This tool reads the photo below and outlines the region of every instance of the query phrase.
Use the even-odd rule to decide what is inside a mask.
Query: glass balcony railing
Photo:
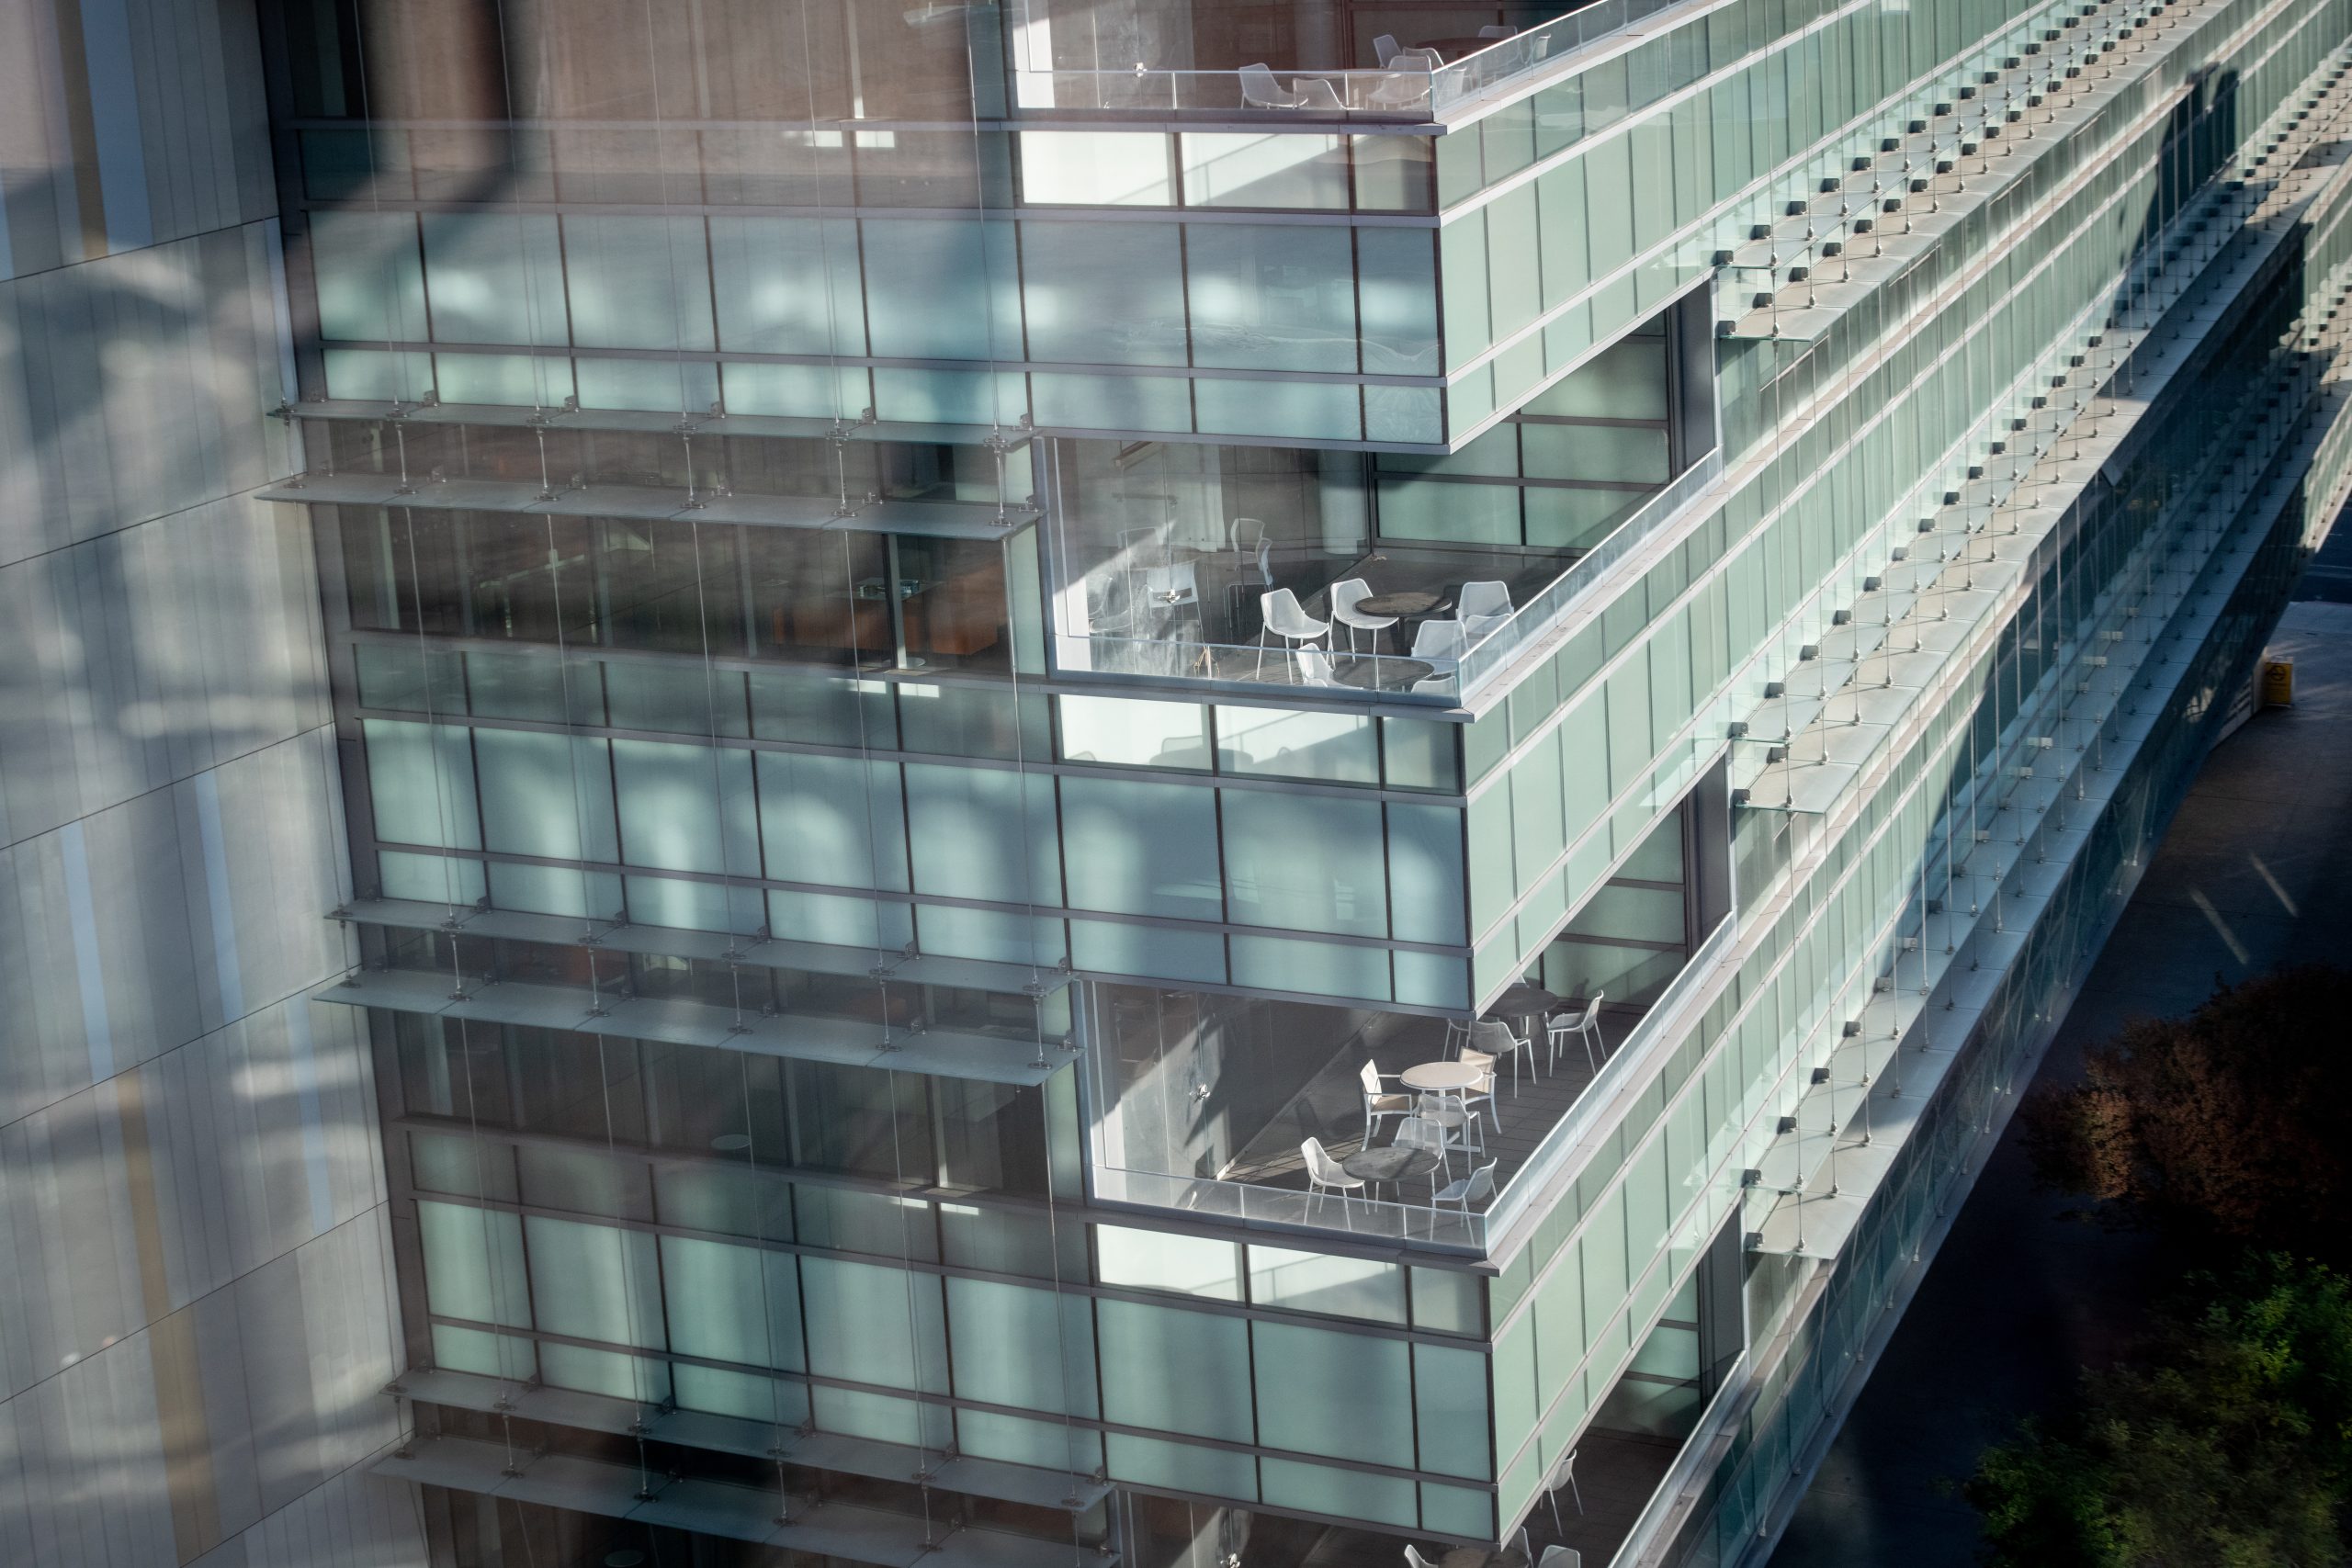
[[[1679,0],[1600,0],[1538,26],[1501,36],[1436,39],[1430,47],[1404,49],[1379,70],[1293,70],[1263,63],[1232,70],[1161,70],[1138,66],[1123,70],[1015,70],[1013,99],[1020,112],[1193,113],[1242,114],[1273,120],[1393,119],[1432,120],[1489,94],[1515,89],[1536,72],[1673,5]]]

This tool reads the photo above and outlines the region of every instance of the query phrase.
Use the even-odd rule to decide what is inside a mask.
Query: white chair
[[[1399,46],[1394,35],[1382,34],[1372,40],[1377,63],[1381,69],[1388,69],[1399,51]]]
[[[1420,1553],[1416,1547],[1408,1543],[1403,1549],[1404,1556],[1408,1568],[1437,1568],[1436,1564]]]
[[[1424,620],[1417,628],[1410,657],[1440,667],[1459,661],[1468,641],[1463,623],[1457,620]]]
[[[1493,1069],[1494,1056],[1466,1045],[1462,1050],[1458,1059],[1463,1065],[1483,1069],[1483,1076],[1476,1085],[1461,1093],[1464,1109],[1478,1111],[1481,1115],[1491,1119],[1499,1132],[1499,1118],[1494,1100],[1496,1076]]]
[[[1309,1180],[1310,1201],[1327,1190],[1340,1192],[1344,1217],[1351,1227],[1351,1211],[1348,1206],[1349,1193],[1365,1188],[1364,1179],[1351,1175],[1329,1153],[1318,1138],[1309,1137],[1300,1146]]]
[[[1446,1136],[1444,1128],[1433,1122],[1425,1120],[1417,1113],[1400,1123],[1392,1140],[1393,1147],[1426,1149],[1438,1157],[1439,1170],[1450,1179],[1450,1152],[1452,1145]],[[1436,1180],[1431,1178],[1432,1199],[1437,1189]]]
[[[1283,587],[1261,594],[1261,626],[1259,639],[1258,675],[1262,676],[1262,661],[1268,634],[1280,637],[1288,644],[1316,643],[1329,635],[1329,624],[1306,615],[1294,591]]]
[[[1228,527],[1228,541],[1235,556],[1246,558],[1254,553],[1259,553],[1267,543],[1265,526],[1261,520],[1246,516],[1236,516]]]
[[[1432,1209],[1447,1203],[1455,1203],[1465,1219],[1469,1216],[1471,1204],[1491,1199],[1495,1190],[1494,1172],[1497,1161],[1489,1160],[1472,1170],[1463,1180],[1451,1183],[1433,1196]]]
[[[1406,1119],[1413,1114],[1415,1100],[1410,1093],[1392,1093],[1382,1089],[1382,1084],[1396,1076],[1379,1074],[1375,1062],[1368,1060],[1363,1066],[1360,1077],[1364,1105],[1365,1126],[1363,1141],[1368,1147],[1378,1120],[1383,1118]]]
[[[1549,1027],[1549,1057],[1552,1066],[1556,1069],[1556,1058],[1570,1035],[1581,1037],[1588,1054],[1589,1066],[1596,1074],[1600,1064],[1606,1060],[1607,1049],[1598,1021],[1598,1011],[1604,998],[1603,994],[1596,992],[1577,1012],[1552,1019]]]
[[[1240,67],[1238,73],[1245,107],[1263,108],[1292,108],[1304,107],[1304,100],[1282,89],[1269,66],[1261,62]]]
[[[1414,1116],[1418,1122],[1440,1131],[1445,1136],[1440,1149],[1459,1148],[1466,1154],[1484,1152],[1482,1136],[1477,1126],[1478,1115],[1464,1105],[1460,1095],[1453,1092],[1424,1091]]]
[[[1464,1018],[1449,1018],[1446,1022],[1442,1049],[1443,1057],[1451,1060],[1460,1048],[1469,1043],[1472,1021]]]
[[[1355,652],[1355,634],[1359,629],[1372,632],[1374,652],[1379,649],[1378,633],[1397,625],[1397,617],[1365,614],[1358,609],[1363,601],[1374,595],[1367,581],[1358,578],[1343,580],[1331,585],[1329,591],[1332,619],[1349,629],[1350,652]]]
[[[1338,678],[1327,654],[1321,649],[1309,646],[1303,646],[1293,654],[1298,684],[1313,687],[1336,688],[1344,684]]]
[[[1477,36],[1482,39],[1497,39],[1515,36],[1519,30],[1513,27],[1498,25],[1487,25],[1480,28]]]
[[[1507,585],[1498,580],[1464,582],[1457,604],[1456,618],[1464,629],[1465,641],[1475,641],[1509,619],[1514,611]]]
[[[1532,1045],[1531,1041],[1522,1037],[1507,1023],[1492,1020],[1482,1020],[1472,1026],[1472,1046],[1491,1057],[1510,1056],[1514,1065],[1514,1092],[1518,1089],[1520,1075],[1520,1053],[1525,1052],[1530,1076],[1533,1071]]]
[[[1536,1568],[1581,1568],[1582,1558],[1579,1552],[1567,1547],[1553,1544],[1545,1547]]]
[[[1577,1450],[1572,1450],[1546,1483],[1545,1495],[1555,1517],[1555,1530],[1563,1528],[1556,1502],[1556,1491],[1564,1484],[1570,1490],[1577,1512],[1581,1516],[1584,1510],[1575,1473]]]

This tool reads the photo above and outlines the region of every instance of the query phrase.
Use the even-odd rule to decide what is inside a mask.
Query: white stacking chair
[[[1376,61],[1381,69],[1387,69],[1399,51],[1398,42],[1393,35],[1384,34],[1376,37],[1373,41]]]
[[[1261,594],[1261,626],[1259,639],[1258,672],[1261,675],[1266,639],[1270,634],[1283,638],[1286,644],[1304,644],[1317,642],[1329,635],[1329,624],[1306,615],[1293,590],[1282,587]]]
[[[1464,631],[1465,641],[1474,642],[1508,620],[1514,611],[1506,584],[1498,580],[1464,582],[1457,603],[1456,617]]]
[[[1555,1518],[1555,1529],[1564,1529],[1556,1502],[1556,1491],[1564,1485],[1570,1490],[1576,1510],[1581,1517],[1584,1511],[1575,1472],[1577,1450],[1572,1450],[1546,1483],[1545,1495]]]
[[[1602,1039],[1598,1021],[1598,1011],[1605,997],[1596,992],[1577,1012],[1553,1019],[1549,1025],[1549,1059],[1555,1069],[1557,1056],[1570,1035],[1580,1037],[1588,1053],[1589,1066],[1595,1074],[1606,1056],[1606,1042]]]
[[[1575,1550],[1557,1544],[1551,1544],[1546,1546],[1535,1568],[1581,1568],[1582,1561],[1581,1554]]]
[[[1520,1077],[1520,1054],[1525,1053],[1529,1073],[1533,1073],[1533,1055],[1532,1042],[1522,1037],[1507,1023],[1492,1020],[1481,1020],[1472,1027],[1472,1047],[1492,1057],[1510,1056],[1514,1065],[1514,1089],[1516,1093]]]
[[[1329,589],[1332,619],[1349,629],[1349,650],[1353,653],[1356,646],[1355,633],[1360,629],[1372,632],[1374,652],[1378,649],[1378,633],[1397,625],[1397,617],[1365,614],[1357,609],[1363,601],[1374,596],[1366,580],[1355,578],[1334,582]]]
[[[1465,1110],[1474,1110],[1491,1119],[1499,1132],[1499,1117],[1494,1102],[1496,1077],[1493,1066],[1495,1057],[1465,1044],[1457,1059],[1464,1065],[1483,1069],[1483,1077],[1476,1087],[1462,1092],[1461,1097]]]
[[[1319,1139],[1309,1136],[1300,1146],[1308,1177],[1311,1201],[1327,1190],[1340,1192],[1344,1216],[1351,1229],[1351,1211],[1348,1206],[1349,1193],[1363,1190],[1366,1185],[1363,1179],[1351,1175],[1329,1153]]]
[[[1385,1089],[1381,1086],[1397,1076],[1379,1074],[1375,1062],[1368,1060],[1362,1068],[1360,1078],[1364,1105],[1365,1124],[1363,1142],[1367,1147],[1379,1119],[1407,1119],[1413,1114],[1416,1101],[1410,1093],[1396,1093]]]
[[[1453,1182],[1433,1196],[1432,1209],[1447,1203],[1455,1203],[1465,1219],[1469,1216],[1471,1204],[1492,1198],[1495,1190],[1494,1172],[1498,1162],[1491,1159],[1473,1169],[1463,1180]]]
[[[1438,1156],[1440,1172],[1450,1180],[1450,1153],[1452,1146],[1442,1125],[1417,1113],[1400,1123],[1393,1138],[1392,1147],[1424,1148]],[[1432,1196],[1436,1190],[1436,1181],[1432,1179]]]
[[[1330,688],[1341,685],[1327,654],[1321,649],[1309,646],[1302,646],[1292,655],[1297,674],[1297,683],[1307,686]]]
[[[1487,25],[1480,28],[1477,36],[1482,39],[1496,39],[1515,36],[1519,30],[1515,28],[1500,25]]]

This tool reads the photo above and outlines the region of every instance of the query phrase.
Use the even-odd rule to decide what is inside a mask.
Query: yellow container
[[[2267,707],[2281,707],[2292,705],[2294,668],[2291,659],[2265,659],[2262,667],[2261,694],[2263,705]]]

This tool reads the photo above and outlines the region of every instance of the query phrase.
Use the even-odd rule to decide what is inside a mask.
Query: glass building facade
[[[1589,1568],[1758,1562],[2179,794],[2282,604],[2306,527],[2342,500],[2338,306],[2352,280],[2342,162],[2352,0],[1746,0],[1546,6],[1375,1],[264,0],[302,471],[266,492],[307,517],[318,564],[352,871],[345,1003],[373,1048],[407,1370],[390,1390],[405,1440],[375,1472],[418,1486],[437,1562],[1322,1568],[1569,1547]],[[1451,1102],[1393,1083],[1459,1055],[1464,1036],[1510,1055]],[[1426,1135],[1447,1146],[1426,1176],[1327,1170]]]

